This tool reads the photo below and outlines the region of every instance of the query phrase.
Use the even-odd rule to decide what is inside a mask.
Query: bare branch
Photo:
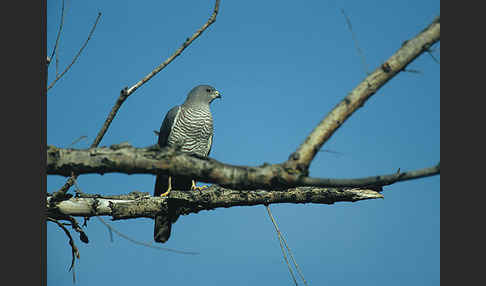
[[[440,64],[440,61],[433,55],[433,51],[429,50],[427,51],[428,53],[437,64]]]
[[[220,0],[216,0],[216,1],[213,13],[209,19],[192,37],[187,39],[181,47],[171,56],[165,61],[157,67],[145,77],[130,88],[127,87],[121,90],[120,95],[117,100],[115,104],[109,114],[93,143],[90,147],[97,147],[117,113],[119,109],[126,99],[137,89],[172,62],[175,58],[181,54],[183,50],[189,46],[195,39],[201,35],[203,31],[207,29],[211,24],[215,22],[217,14],[219,10],[219,6]]]
[[[407,72],[412,73],[420,74],[423,73],[419,70],[411,69],[404,69],[403,72]]]
[[[106,198],[100,195],[95,195],[91,198],[87,197],[75,197],[59,202],[54,202],[51,195],[47,196],[47,205],[48,215],[55,217],[61,215],[65,215],[85,217],[100,216],[110,216],[115,220],[141,218],[139,217],[152,218],[158,213],[167,211],[167,202],[178,207],[180,214],[198,213],[203,210],[211,210],[217,208],[226,208],[240,206],[266,205],[280,203],[297,203],[333,204],[337,202],[353,202],[362,200],[383,198],[383,195],[379,193],[380,189],[365,188],[361,189],[329,188],[305,187],[292,188],[282,191],[271,191],[257,190],[251,191],[226,189],[216,185],[212,185],[203,192],[192,192],[172,190],[168,197],[153,197],[149,194],[134,196],[127,195],[124,199],[110,197]]]
[[[283,255],[295,284],[297,285],[297,283],[285,253],[285,251],[282,245],[282,243],[284,244],[295,267],[299,275],[306,286],[307,286],[307,283],[299,267],[292,254],[292,252],[288,246],[285,239],[280,231],[278,227],[278,225],[272,214],[269,206],[265,205],[268,214],[273,224],[279,239],[280,244]]]
[[[72,261],[70,266],[69,271],[73,270],[73,283],[75,280],[74,268],[75,262],[75,258],[80,259],[80,256],[79,251],[75,244],[74,245],[74,241],[70,233],[64,225],[57,220],[50,217],[47,217],[47,220],[55,223],[62,229],[68,237],[69,239],[69,243],[71,247],[72,251]]]
[[[308,177],[302,178],[301,182],[303,183],[302,185],[312,186],[343,187],[354,187],[377,186],[383,186],[390,185],[394,183],[408,180],[417,179],[425,177],[432,176],[440,174],[440,162],[436,166],[405,172],[397,172],[392,174],[384,175],[380,175],[361,178],[353,179],[337,179],[315,178]]]
[[[81,136],[77,139],[72,142],[68,147],[68,148],[74,145],[80,141],[87,138],[87,136],[83,136],[85,135]]]
[[[64,7],[65,1],[63,0],[62,2],[61,17],[61,21],[59,27],[58,33],[56,39],[55,45],[51,55],[50,57],[47,57],[48,61],[47,60],[47,65],[48,67],[50,63],[52,58],[56,55],[56,65],[57,63],[57,53],[58,45],[61,33],[63,27],[64,19]],[[58,75],[57,70],[57,65],[56,68],[56,76]]]
[[[107,147],[84,149],[63,149],[48,145],[47,152],[47,174],[68,176],[72,172],[79,174],[91,174],[96,173],[101,174],[115,172],[129,174],[157,174],[184,175],[193,178],[198,181],[218,184],[222,186],[234,189],[245,190],[286,188],[300,186],[341,187],[355,187],[388,185],[396,182],[440,174],[440,166],[410,172],[398,173],[353,179],[313,178],[304,176],[286,168],[281,164],[266,164],[257,167],[237,166],[222,163],[210,158],[200,157],[177,151],[170,147],[161,148],[156,145],[145,148],[135,148],[127,143]]]
[[[66,215],[67,216],[64,216],[56,217],[56,219],[66,220],[70,222],[70,224],[73,229],[74,230],[79,233],[80,237],[80,240],[84,243],[89,243],[89,241],[88,237],[84,231],[82,229],[74,217]]]
[[[104,221],[101,217],[97,217],[98,220],[107,227],[110,231],[115,233],[119,236],[135,244],[155,249],[162,250],[170,252],[175,252],[173,253],[192,255],[196,255],[200,254],[198,252],[184,251],[174,249],[170,248],[157,246],[150,243],[146,243],[144,242],[138,241],[120,232],[114,228]]]
[[[322,146],[344,122],[348,118],[360,107],[385,84],[397,74],[405,69],[407,65],[424,52],[426,52],[432,45],[440,40],[440,15],[430,25],[414,38],[405,42],[400,49],[383,64],[372,73],[352,91],[324,118],[299,147],[294,153],[290,155],[289,159],[286,163],[287,167],[294,169],[307,174],[309,166],[316,154]]]
[[[212,24],[216,21],[216,17],[219,10],[220,0],[216,0],[212,15],[210,17],[206,23],[189,38],[187,38],[180,48],[176,50],[176,52],[172,55],[165,61],[158,66],[151,72],[146,76],[134,85],[127,90],[128,95],[132,94],[133,92],[158,73],[174,60],[177,57],[197,38]]]
[[[66,214],[70,212],[64,209],[63,205],[67,204],[63,203],[60,208],[54,197],[49,195],[48,200],[48,212],[52,219],[56,218],[70,221],[72,228],[80,234],[80,240],[85,243],[89,242],[88,238],[77,222],[71,215]],[[161,247],[148,243],[136,240],[120,232],[110,225],[104,221],[101,217],[97,216],[98,220],[107,227],[110,232],[111,241],[113,241],[111,234],[113,232],[122,238],[127,240],[135,244],[140,245],[151,248],[180,254],[195,255],[200,254],[196,252],[187,251],[183,251],[165,247]],[[93,200],[89,206],[81,204],[81,209],[88,209],[90,214],[97,214],[97,200]],[[143,194],[136,192],[134,192],[127,195],[122,195],[116,196],[120,201],[124,201],[123,198],[127,198],[134,199],[142,197],[148,194]],[[97,196],[82,194],[78,194],[81,196],[91,197],[96,198]],[[90,216],[83,216],[85,219]],[[105,197],[105,199],[109,199],[111,197]],[[74,213],[76,213],[76,207],[73,208],[75,209]]]
[[[99,12],[95,22],[89,34],[87,39],[82,46],[71,62],[61,74],[57,75],[55,80],[47,87],[47,91],[48,90],[53,87],[56,82],[69,70],[76,61],[86,46],[92,35],[93,34],[99,20],[101,16],[101,12]]]
[[[341,9],[341,11],[343,15],[345,18],[347,24],[352,36],[354,42],[358,52],[361,58],[364,71],[365,74],[369,76],[368,67],[366,63],[366,59],[363,52],[360,48],[358,42],[358,41],[352,28],[351,22],[349,18],[345,13],[344,9]]]
[[[63,186],[57,191],[53,194],[53,200],[56,201],[60,201],[65,199],[66,198],[66,194],[69,189],[75,182],[76,178],[75,176],[71,176]]]

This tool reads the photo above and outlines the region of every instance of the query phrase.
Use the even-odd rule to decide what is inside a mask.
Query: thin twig
[[[77,176],[71,176],[63,186],[57,191],[53,193],[53,200],[56,201],[60,201],[66,198],[66,194],[70,187],[75,183]]]
[[[368,66],[367,68],[366,60],[364,54],[360,48],[358,42],[358,41],[352,28],[351,22],[349,18],[345,13],[344,9],[341,9],[341,11],[346,20],[346,22],[350,31],[354,42],[358,52],[361,58],[364,71],[365,74],[369,75]]]
[[[47,66],[49,66],[51,59],[55,56],[53,55],[57,55],[58,44],[63,26],[64,20],[64,0],[62,1],[61,20],[59,27],[57,36],[54,48],[50,57],[48,57]],[[57,72],[57,65],[56,68],[56,77],[58,73]]]
[[[282,242],[282,239],[280,231],[271,213],[268,205],[265,205],[266,208],[269,216],[275,228],[279,242],[283,257],[286,263],[290,274],[296,286],[298,284],[295,277],[295,276],[287,258]]]
[[[429,50],[428,53],[436,63],[440,65],[440,61],[434,56],[432,51]]]
[[[321,152],[325,152],[329,153],[334,154],[337,156],[339,156],[343,155],[343,153],[331,150],[326,149],[322,149],[318,151]]]
[[[138,241],[118,231],[103,220],[101,217],[97,216],[98,219],[111,231],[115,233],[119,236],[135,244],[141,245],[147,247],[155,249],[163,250],[180,254],[194,255],[198,255],[199,253],[198,252],[184,251],[177,250],[169,248],[161,247],[153,245],[149,243]]]
[[[174,60],[177,57],[197,38],[212,24],[216,21],[216,17],[219,10],[220,0],[216,0],[212,15],[210,17],[206,23],[189,38],[187,38],[180,48],[172,55],[165,61],[158,66],[151,72],[149,74],[127,90],[128,95],[132,94],[133,92],[158,73]]]
[[[71,225],[71,226],[74,230],[80,234],[80,240],[85,243],[89,243],[89,241],[88,237],[84,231],[82,229],[74,217],[70,216],[66,216],[66,218],[65,219],[70,221]]]
[[[81,136],[77,139],[72,142],[67,148],[70,148],[71,147],[83,139],[87,138],[87,136],[83,136],[85,135]]]
[[[419,70],[411,69],[405,69],[402,71],[406,72],[419,74],[423,73]]]
[[[47,90],[48,90],[53,87],[56,82],[67,72],[76,61],[84,49],[91,38],[92,34],[93,34],[96,27],[98,23],[101,16],[101,12],[99,12],[95,22],[89,34],[87,39],[82,46],[72,61],[61,74],[57,75],[55,80],[48,86]]]
[[[316,178],[306,177],[301,180],[302,185],[313,186],[340,187],[353,187],[386,186],[398,182],[421,178],[440,174],[440,161],[438,164],[432,167],[425,168],[406,172],[398,172],[391,174],[352,179],[336,179]]]
[[[280,231],[278,227],[277,223],[272,214],[270,210],[269,205],[265,205],[266,208],[269,216],[276,230],[280,240],[283,242],[296,269],[298,273],[305,285],[307,285],[307,283],[303,275],[301,270],[293,256],[292,252],[288,246],[285,239],[283,235]]]
[[[74,241],[70,233],[64,225],[57,220],[50,217],[47,217],[47,220],[55,223],[60,227],[61,227],[69,239],[69,243],[72,249],[72,261],[70,266],[69,271],[73,270],[73,282],[75,282],[75,274],[74,270],[75,262],[75,258],[80,259],[80,256],[79,251],[75,244],[74,245]]]

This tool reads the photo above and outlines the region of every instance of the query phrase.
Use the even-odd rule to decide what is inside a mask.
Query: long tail
[[[156,215],[155,217],[154,230],[154,240],[157,242],[164,243],[169,239],[171,231],[171,226],[172,224],[168,216],[164,215]]]
[[[168,215],[155,215],[154,232],[154,239],[156,242],[165,243],[169,239],[171,231],[171,224],[172,224]],[[154,196],[158,196],[167,190],[168,186],[168,175],[157,175],[155,185],[154,192]]]
[[[168,204],[168,213],[165,215],[155,215],[154,232],[154,239],[156,242],[165,243],[169,239],[171,232],[171,225],[176,222],[179,216],[177,213],[177,206],[174,206],[174,204]],[[175,177],[171,177],[172,189],[179,190],[187,190],[187,191],[191,189],[192,181],[191,179],[184,176],[179,176]],[[154,196],[159,196],[163,193],[167,191],[168,185],[168,175],[157,175],[155,185],[154,192]]]

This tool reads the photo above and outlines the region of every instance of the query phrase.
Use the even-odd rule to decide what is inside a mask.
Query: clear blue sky
[[[145,147],[157,142],[153,130],[158,130],[165,114],[172,106],[182,103],[189,90],[197,84],[210,83],[223,94],[223,100],[213,103],[215,135],[211,157],[226,163],[241,165],[283,162],[294,151],[322,118],[365,77],[364,67],[340,9],[344,9],[350,19],[369,71],[373,70],[397,50],[404,41],[416,35],[440,13],[440,1],[222,1],[217,21],[178,58],[164,70],[137,91],[125,102],[101,143],[105,146],[126,141],[137,147]],[[328,205],[270,205],[273,213],[310,285],[440,285],[440,176],[394,184],[384,189],[385,199]],[[102,18],[88,46],[71,70],[48,92],[47,143],[65,148],[82,135],[89,137],[73,146],[86,149],[93,140],[123,87],[134,84],[170,55],[208,19],[215,1],[66,1],[65,20],[59,51],[61,71],[67,65],[85,40],[98,12],[102,12]],[[77,285],[293,285],[281,253],[277,238],[264,206],[219,209],[181,217],[173,227],[170,242],[160,246],[200,252],[197,256],[180,255],[135,245],[115,235],[112,243],[106,228],[94,218],[88,222],[87,233],[91,243],[83,244],[75,234],[81,257],[76,266]],[[312,163],[310,171],[313,177],[353,178],[433,166],[440,160],[440,66],[426,53],[408,67],[421,73],[402,73],[387,84],[344,124],[323,147],[341,154],[321,152]],[[137,190],[152,193],[155,177],[150,175],[105,174],[81,176],[77,182],[85,193],[122,194]],[[72,274],[67,271],[72,255],[65,235],[55,224],[47,223],[47,280],[49,285],[72,285]],[[142,219],[112,222],[104,217],[116,229],[140,241],[153,242],[153,219]],[[54,45],[60,16],[61,1],[48,1],[47,46],[49,55]],[[48,176],[48,192],[58,190],[66,180],[62,176]],[[55,62],[50,65],[48,84],[55,78]],[[433,54],[440,59],[440,49]]]

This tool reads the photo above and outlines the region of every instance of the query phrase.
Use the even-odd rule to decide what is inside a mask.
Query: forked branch
[[[363,106],[366,101],[391,79],[406,68],[406,66],[423,53],[428,51],[431,46],[440,40],[440,15],[432,23],[414,38],[404,42],[401,48],[393,55],[372,73],[368,76],[339,103],[326,116],[317,126],[293,154],[291,154],[286,164],[290,168],[295,169],[307,174],[310,163],[323,145],[346,120],[359,108]]]
[[[389,185],[396,182],[440,174],[440,165],[411,172],[395,172],[385,175],[377,175],[369,177],[352,179],[318,178],[307,177],[287,169],[281,164],[266,164],[255,167],[229,165],[210,158],[200,157],[177,151],[172,148],[161,148],[156,145],[145,148],[137,148],[125,143],[107,147],[84,149],[65,149],[48,146],[47,151],[47,174],[69,176],[73,171],[77,174],[102,174],[115,172],[129,174],[158,174],[183,175],[193,178],[198,181],[218,184],[224,187],[241,190],[270,189],[282,189],[300,186],[340,187],[360,187]]]

